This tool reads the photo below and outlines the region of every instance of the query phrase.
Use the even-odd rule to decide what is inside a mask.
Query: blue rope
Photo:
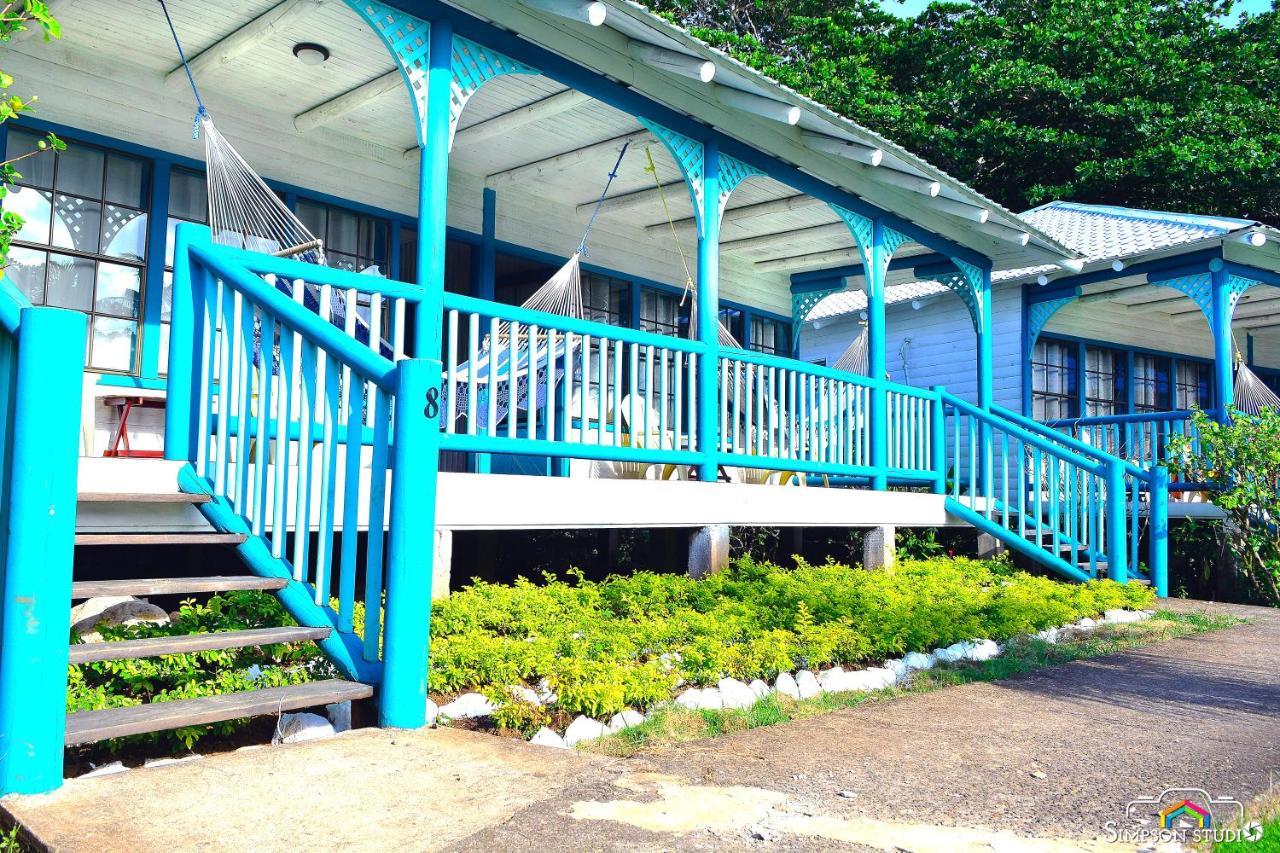
[[[582,236],[577,252],[583,257],[590,257],[586,243],[613,181],[617,177],[620,166],[630,143],[628,142],[623,145],[613,168],[608,175],[606,183],[596,203],[591,216]]]
[[[201,97],[168,9],[165,0],[158,0],[169,28],[182,65],[193,93],[197,106],[197,110],[193,120],[193,126],[192,139],[198,139],[201,119],[209,115]]]

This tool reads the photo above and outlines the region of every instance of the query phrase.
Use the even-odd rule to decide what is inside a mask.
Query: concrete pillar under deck
[[[891,568],[896,562],[896,527],[888,525],[883,525],[869,529],[863,539],[863,569]]]
[[[1005,555],[1008,551],[1007,546],[1002,542],[989,534],[983,533],[979,533],[977,540],[977,556],[981,559],[994,559]]]
[[[728,565],[730,545],[730,529],[728,525],[712,525],[697,529],[690,535],[688,554],[688,575],[696,579],[707,577],[720,571]]]
[[[450,593],[451,567],[453,548],[453,530],[442,528],[436,528],[434,540],[434,555],[432,567],[432,600],[447,598]]]

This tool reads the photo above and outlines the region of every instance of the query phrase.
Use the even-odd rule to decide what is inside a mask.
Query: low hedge
[[[573,570],[565,580],[547,576],[541,584],[523,578],[510,585],[478,581],[432,606],[430,690],[439,696],[474,690],[502,698],[508,685],[546,683],[558,696],[558,711],[602,717],[628,707],[644,708],[670,697],[679,684],[712,684],[724,677],[772,679],[778,672],[837,664],[859,664],[975,638],[1003,639],[1097,615],[1110,608],[1145,608],[1154,598],[1147,587],[1101,581],[1072,585],[1020,572],[1003,563],[953,559],[904,562],[891,569],[867,571],[835,563],[784,568],[743,558],[722,573],[698,582],[682,575],[643,572],[592,582]],[[87,664],[71,668],[67,709],[84,710],[235,692],[334,676],[334,670],[312,643]],[[212,596],[206,603],[184,602],[173,625],[104,628],[104,638],[114,640],[294,624],[277,600],[268,593],[238,592]],[[145,737],[189,748],[205,734],[235,732],[237,722]],[[531,710],[511,702],[506,716]]]
[[[1148,587],[1101,581],[1071,585],[1017,571],[1003,563],[956,559],[904,562],[889,570],[867,571],[835,563],[787,568],[743,559],[716,576],[698,582],[685,576],[642,572],[591,583],[578,574],[565,581],[548,577],[541,585],[522,578],[510,586],[477,581],[433,606],[430,689],[445,694],[547,680],[562,710],[600,717],[628,707],[645,707],[666,698],[682,683],[711,684],[723,677],[772,679],[778,672],[837,664],[859,664],[975,638],[1003,639],[1097,615],[1110,608],[1145,608],[1154,598]]]

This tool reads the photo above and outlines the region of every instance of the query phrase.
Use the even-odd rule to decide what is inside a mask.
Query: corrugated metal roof
[[[1258,226],[1253,220],[1056,201],[1019,214],[1021,218],[1085,257],[1086,265],[1131,259],[1138,256],[1224,236],[1234,231]],[[817,305],[809,315],[811,321],[862,311],[866,306],[866,294],[859,290],[832,294]],[[890,305],[947,292],[947,287],[932,281],[919,281],[888,288],[885,303]],[[1057,270],[1053,265],[994,272],[993,282],[1010,281]]]

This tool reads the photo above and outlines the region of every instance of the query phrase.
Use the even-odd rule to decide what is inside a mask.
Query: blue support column
[[[1112,580],[1122,584],[1128,581],[1128,572],[1127,563],[1128,557],[1127,538],[1128,534],[1124,460],[1113,458],[1105,463],[1106,501],[1104,509],[1105,516],[1108,577]]]
[[[391,477],[383,671],[379,699],[379,724],[385,727],[418,728],[425,724],[434,547],[442,364],[438,359],[406,359],[398,363],[396,388]]]
[[[877,219],[873,227],[870,264],[866,267],[865,286],[867,297],[868,344],[868,373],[872,383],[870,397],[870,462],[876,473],[872,480],[872,489],[887,490],[888,445],[889,441],[888,410],[886,336],[885,281],[893,249],[887,243],[885,225]]]
[[[173,461],[194,461],[197,444],[198,396],[200,392],[195,386],[203,350],[204,324],[196,319],[203,315],[205,273],[192,263],[189,247],[201,241],[207,244],[210,238],[207,227],[181,222],[175,232],[168,374],[164,450],[164,458]]]
[[[1164,598],[1168,596],[1168,547],[1169,525],[1168,517],[1169,475],[1168,469],[1163,466],[1156,466],[1152,471],[1152,479],[1149,510],[1149,568],[1151,581],[1158,597]]]
[[[8,367],[13,370],[12,398],[3,402],[12,421],[7,508],[7,524],[0,609],[0,793],[39,793],[55,789],[62,783],[73,556],[77,497],[78,452],[86,317],[79,312],[44,307],[22,309],[17,346],[6,340]]]
[[[474,295],[478,298],[494,302],[496,296],[496,212],[497,196],[496,191],[490,188],[484,188],[482,195],[482,225],[478,273]],[[477,453],[472,455],[472,468],[475,473],[490,473],[492,469],[492,455],[487,453]],[[561,466],[567,472],[568,460],[560,460]]]
[[[718,455],[720,440],[719,407],[719,295],[720,167],[718,147],[712,142],[704,147],[704,164],[701,227],[698,245],[697,270],[697,337],[703,348],[698,373],[697,398],[698,418],[697,425],[699,449],[706,459],[699,467],[699,479],[709,483],[718,480]]]
[[[451,141],[452,29],[449,20],[438,20],[431,24],[427,96],[419,174],[419,230],[417,251],[418,283],[424,288],[424,295],[415,312],[415,357],[439,360],[442,344],[442,319],[445,270],[449,151]]]
[[[977,405],[988,413],[994,404],[994,365],[992,323],[992,297],[991,268],[987,266],[981,269],[981,278],[977,285],[976,347],[977,351]],[[994,460],[991,429],[989,425],[983,424],[980,431],[980,487],[984,497],[990,498],[994,495],[993,488]]]
[[[1212,313],[1211,326],[1214,339],[1214,393],[1215,407],[1219,418],[1226,420],[1234,404],[1234,353],[1231,326],[1233,302],[1228,284],[1228,274],[1225,267],[1211,270],[1211,303]]]
[[[153,165],[149,207],[152,212],[148,225],[148,250],[145,271],[145,302],[143,308],[143,329],[141,353],[141,376],[146,377],[158,377],[160,373],[160,334],[163,305],[163,286],[165,259],[164,248],[167,236],[167,214],[171,166],[168,161],[156,160]]]
[[[484,188],[482,198],[482,222],[478,287],[474,295],[478,298],[493,301],[496,295],[496,214],[497,192],[490,188]]]

